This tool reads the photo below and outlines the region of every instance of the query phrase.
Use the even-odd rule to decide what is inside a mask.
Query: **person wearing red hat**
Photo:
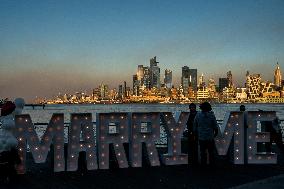
[[[16,109],[16,105],[12,102],[10,101],[8,101],[2,105],[1,110],[1,116],[6,116],[10,114]]]

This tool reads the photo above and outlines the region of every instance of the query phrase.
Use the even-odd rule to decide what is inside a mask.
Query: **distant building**
[[[282,78],[280,68],[278,63],[277,61],[277,66],[275,71],[274,74],[274,83],[277,87],[281,87],[282,82]]]
[[[209,92],[207,88],[203,86],[201,87],[199,87],[197,91],[197,99],[201,100],[205,100],[209,98]]]
[[[160,89],[161,85],[160,78],[160,68],[158,67],[158,63],[160,63],[156,61],[156,55],[155,57],[150,59],[150,74],[151,88],[154,87],[158,89]]]
[[[229,87],[229,82],[228,78],[219,78],[219,92],[222,92],[225,87]]]
[[[121,85],[119,85],[118,90],[118,99],[122,99],[123,97],[123,86]]]
[[[246,100],[247,99],[247,95],[246,90],[248,89],[244,88],[236,88],[236,94],[235,92],[236,96],[236,99],[240,101],[241,102]]]
[[[140,82],[138,79],[138,76],[137,75],[133,75],[133,95],[138,96],[139,96],[139,92]]]
[[[198,86],[201,87],[205,87],[206,86],[204,78],[204,74],[202,73],[199,77]]]
[[[100,98],[103,99],[108,99],[109,98],[108,91],[109,93],[108,89],[108,85],[102,84],[100,86]]]
[[[165,87],[170,89],[171,87],[172,89],[172,71],[167,69],[165,70],[164,83]]]
[[[209,79],[208,84],[208,90],[210,98],[211,98],[215,97],[216,91],[216,85],[214,79],[210,78],[212,79]]]
[[[228,86],[229,88],[233,87],[233,82],[232,75],[231,71],[229,71],[227,72]]]
[[[184,95],[187,96],[188,94],[188,90],[190,86],[191,86],[194,92],[198,91],[197,90],[197,69],[189,69],[189,67],[187,66],[183,66],[182,69],[181,85],[182,85]]]
[[[246,80],[247,90],[247,95],[248,99],[255,99],[259,97],[260,96],[260,92],[261,86],[260,87],[261,78],[260,74],[256,74],[252,75],[248,75]]]
[[[183,93],[186,97],[188,94],[188,88],[190,83],[189,78],[189,67],[187,66],[183,66],[182,69],[181,84],[183,92]]]
[[[142,80],[144,76],[144,66],[142,65],[138,65],[137,78],[138,81],[142,81]]]
[[[127,86],[126,81],[124,81],[124,85],[123,92],[124,98],[127,97],[128,97],[127,92]]]
[[[145,87],[143,88],[150,89],[151,87],[151,75],[150,68],[148,67],[144,67],[143,72],[144,70],[142,85],[140,85]]]
[[[189,69],[189,79],[190,85],[194,91],[197,91],[197,69]]]

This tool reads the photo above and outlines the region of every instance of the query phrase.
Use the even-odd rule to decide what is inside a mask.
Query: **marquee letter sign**
[[[159,166],[160,162],[158,157],[158,153],[155,145],[155,141],[159,140],[160,136],[160,114],[155,112],[156,113],[134,113],[132,114],[131,137],[132,137],[130,143],[130,159],[132,167],[141,167],[142,165],[142,143],[145,143],[149,160],[151,166]]]
[[[249,111],[248,114],[248,120],[247,141],[248,149],[247,147],[248,159],[248,163],[250,164],[254,163],[255,164],[265,164],[269,163],[272,164],[276,164],[277,162],[277,154],[270,152],[261,152],[263,153],[258,152],[257,147],[257,143],[261,143],[270,142],[270,132],[266,132],[264,131],[270,128],[264,128],[262,124],[265,121],[272,122],[276,117],[276,112],[274,111],[267,111],[263,112]],[[256,127],[261,127],[259,128]]]
[[[164,154],[163,157],[163,161],[166,165],[187,164],[188,162],[188,155],[186,154],[181,154],[181,140],[182,134],[186,126],[187,121],[189,116],[189,112],[182,112],[179,117],[178,122],[176,122],[171,112],[166,112],[168,113],[162,113],[161,117],[165,125],[165,129],[168,137],[168,154]]]
[[[244,113],[240,112],[231,112],[227,114],[226,115],[221,128],[218,133],[218,135],[215,139],[216,148],[219,155],[226,155],[228,151],[231,142],[233,137],[234,145],[233,143],[234,153],[234,164],[244,164],[244,148],[245,150],[244,141]]]
[[[92,119],[92,114],[88,113],[83,113],[81,114],[71,114],[71,123],[69,133],[68,153],[67,166],[67,171],[76,171],[78,168],[78,162],[79,152],[81,151],[85,151],[86,153],[87,169],[89,170],[93,170],[98,168],[97,164],[97,160],[95,143],[93,126]],[[81,133],[83,135],[80,137]]]
[[[25,173],[25,163],[26,159],[27,143],[29,144],[30,152],[31,152],[36,163],[45,163],[49,149],[52,142],[54,146],[54,171],[56,172],[65,171],[64,147],[64,114],[53,114],[53,115],[41,140],[41,142],[35,130],[31,119],[29,115],[17,115],[15,121],[17,128],[16,136],[18,140],[18,149],[20,158],[22,162],[21,163],[18,168],[18,173]]]
[[[92,119],[92,113],[87,113],[71,114],[68,136],[68,152],[66,158],[64,155],[64,114],[53,114],[53,115],[41,139],[38,137],[31,119],[29,115],[19,115],[15,116],[15,120],[16,130],[15,134],[18,141],[18,152],[22,162],[17,168],[19,173],[25,173],[26,153],[28,144],[35,163],[45,163],[51,144],[54,148],[54,172],[65,171],[65,157],[67,160],[67,171],[76,171],[78,167],[79,152],[85,152],[87,169],[89,170],[109,168],[109,147],[112,143],[115,157],[120,168],[126,168],[129,166],[123,143],[129,143],[129,162],[132,167],[142,167],[142,153],[144,145],[146,150],[147,158],[151,166],[159,166],[160,162],[155,143],[160,137],[160,118],[164,122],[168,143],[168,153],[162,155],[162,160],[165,165],[187,164],[188,162],[187,154],[181,154],[181,137],[190,113],[182,111],[177,121],[171,112],[160,113],[156,112],[150,112],[146,113],[100,113],[96,115],[97,121],[95,134]],[[234,164],[264,164],[268,163],[277,164],[277,154],[271,152],[270,132],[274,129],[272,124],[275,123],[276,115],[276,111],[256,111],[242,112],[234,111],[227,114],[220,129],[218,135],[215,139],[216,148],[219,155],[227,155],[232,141],[233,143]],[[257,147],[264,144],[264,150],[260,151]]]
[[[100,117],[99,118],[97,126],[97,139],[99,159],[99,168],[102,169],[109,169],[109,145],[112,144],[114,149],[115,154],[118,164],[120,168],[127,168],[128,166],[128,161],[127,161],[123,143],[128,143],[129,141],[129,122],[127,113],[101,113],[96,117]]]

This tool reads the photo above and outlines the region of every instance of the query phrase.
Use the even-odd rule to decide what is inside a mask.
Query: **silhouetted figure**
[[[243,104],[242,106],[241,104],[240,109],[241,112],[245,112],[246,110],[245,106]]]
[[[190,162],[193,166],[194,165],[198,164],[198,141],[196,133],[194,133],[193,125],[195,117],[197,113],[196,109],[196,105],[193,103],[192,102],[189,106],[190,114],[187,123],[187,128],[188,146],[188,152],[189,164]]]
[[[215,146],[214,137],[216,137],[218,133],[218,126],[215,115],[214,114],[212,110],[211,105],[207,102],[205,102],[201,104],[200,105],[201,112],[197,112],[194,122],[194,130],[197,134],[200,147],[201,164],[206,166],[207,162],[207,158],[209,154],[209,164],[214,164],[214,152]],[[207,153],[208,150],[208,155]]]

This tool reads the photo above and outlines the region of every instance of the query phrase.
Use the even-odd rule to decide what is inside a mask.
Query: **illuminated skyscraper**
[[[253,99],[253,100],[259,97],[260,95],[261,82],[261,78],[260,74],[255,74],[253,75],[248,75],[246,79],[247,89],[247,95],[248,99]]]
[[[278,63],[277,61],[277,66],[275,71],[274,74],[274,83],[277,87],[281,87],[282,78],[280,68]]]
[[[172,88],[172,71],[171,70],[167,70],[166,68],[165,72],[164,83],[167,89],[168,88]]]

